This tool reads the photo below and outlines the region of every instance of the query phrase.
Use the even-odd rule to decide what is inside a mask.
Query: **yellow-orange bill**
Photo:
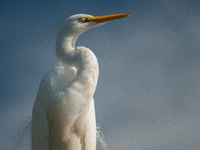
[[[132,15],[134,14],[123,13],[125,14],[116,14],[112,15],[100,16],[93,17],[92,20],[93,21],[97,23],[107,22],[110,21],[119,19],[127,17]]]

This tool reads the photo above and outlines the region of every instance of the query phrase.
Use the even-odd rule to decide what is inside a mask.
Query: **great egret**
[[[93,52],[89,49],[84,47],[75,47],[75,43],[79,35],[88,29],[102,25],[110,21],[130,16],[132,14],[122,14],[102,16],[94,17],[90,15],[82,14],[78,14],[70,17],[62,24],[57,34],[56,51],[57,60],[63,65],[58,67],[57,67],[45,75],[41,82],[33,108],[32,117],[32,150],[96,150],[96,124],[94,102],[93,97],[97,84],[98,76],[99,72],[97,59]]]

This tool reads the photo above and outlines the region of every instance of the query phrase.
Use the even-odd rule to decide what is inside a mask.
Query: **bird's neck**
[[[85,87],[80,89],[80,90],[84,89],[88,89],[89,91],[85,92],[87,91],[83,92],[89,94],[86,94],[88,99],[92,97],[96,88],[98,77],[99,71],[97,59],[93,52],[87,48],[83,47],[75,47],[75,43],[79,35],[74,34],[70,34],[65,36],[60,35],[57,37],[56,50],[56,54],[59,62],[65,66],[74,67],[77,69],[77,74],[73,82],[79,81],[77,82],[84,86]]]
[[[69,55],[71,52],[75,50],[75,43],[79,35],[73,34],[75,35],[68,33],[63,32],[62,34],[62,31],[59,31],[57,36],[56,49],[56,55],[58,60],[61,64],[66,65],[64,64],[68,61],[64,60],[63,61],[63,56],[65,55]]]

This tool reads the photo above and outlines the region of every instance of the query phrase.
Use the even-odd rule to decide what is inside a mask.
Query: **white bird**
[[[41,82],[33,108],[32,115],[32,150],[96,150],[96,123],[94,103],[93,97],[97,84],[99,71],[97,59],[93,52],[89,49],[84,47],[75,47],[75,43],[79,35],[88,29],[102,25],[109,21],[130,16],[132,14],[122,14],[94,17],[90,15],[82,14],[78,14],[70,17],[62,24],[57,34],[56,51],[57,60],[63,65],[58,67],[57,67],[45,75]]]

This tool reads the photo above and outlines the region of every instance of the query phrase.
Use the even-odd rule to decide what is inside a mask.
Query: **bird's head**
[[[71,16],[69,18],[65,20],[58,31],[57,37],[56,48],[56,53],[57,57],[60,62],[60,63],[65,64],[66,62],[64,61],[66,61],[63,56],[66,56],[66,53],[73,51],[75,48],[75,43],[79,35],[83,33],[85,31],[91,28],[103,25],[108,22],[114,20],[130,16],[131,14],[120,14],[103,16],[99,16],[95,17],[90,15],[84,14],[79,14]]]
[[[62,25],[60,29],[60,32],[64,32],[64,31],[72,33],[79,34],[79,35],[85,31],[91,28],[103,25],[108,22],[114,20],[130,16],[133,14],[119,14],[103,16],[97,16],[95,17],[91,15],[83,14],[76,14],[71,16],[66,20],[65,21]]]

